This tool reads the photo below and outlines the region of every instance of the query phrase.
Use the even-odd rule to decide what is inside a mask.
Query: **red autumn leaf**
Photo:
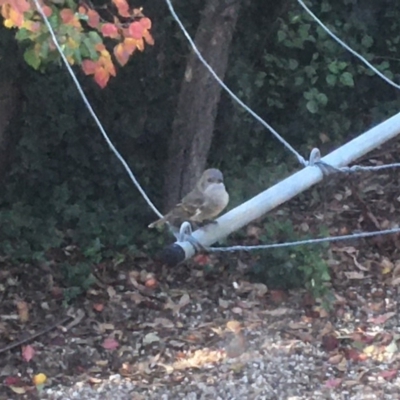
[[[143,18],[141,19],[140,19],[139,23],[141,24],[143,29],[147,30],[151,29],[151,20],[148,18]]]
[[[49,6],[43,5],[42,8],[44,13],[46,17],[50,17],[51,16],[53,11]]]
[[[31,8],[30,4],[25,0],[13,0],[8,2],[15,10],[22,14],[25,12],[30,10]]]
[[[90,60],[87,59],[82,62],[82,68],[83,72],[87,75],[91,75],[95,73],[97,67],[97,63],[91,60]]]
[[[115,39],[119,37],[120,36],[118,30],[118,29],[114,24],[110,23],[106,23],[102,25],[101,30],[103,36],[113,38]]]
[[[352,348],[347,348],[343,350],[345,356],[347,360],[356,361],[365,361],[368,357],[368,355],[359,351],[359,350]]]
[[[388,313],[381,315],[377,317],[372,317],[368,319],[368,322],[376,324],[383,324],[389,319],[396,315],[396,313],[394,312],[388,312]]]
[[[128,61],[130,56],[129,52],[126,47],[123,43],[120,43],[115,46],[113,51],[116,58],[118,62],[121,66],[124,66]]]
[[[35,355],[35,351],[33,347],[29,345],[25,346],[22,346],[22,357],[25,361],[29,362],[34,356]]]
[[[93,28],[97,28],[99,26],[100,22],[100,17],[98,13],[95,10],[89,9],[87,13],[88,19],[87,23],[88,23],[89,26]]]
[[[117,8],[119,15],[121,15],[123,17],[130,17],[129,8],[129,6],[126,0],[112,0],[112,1]]]
[[[129,25],[128,31],[130,36],[135,39],[141,39],[143,35],[143,30],[144,32],[143,26],[137,20]]]
[[[338,378],[332,378],[325,382],[325,387],[330,388],[334,388],[338,387],[342,383],[342,379]]]
[[[103,311],[104,307],[104,304],[100,303],[97,303],[93,304],[93,309],[99,312]]]
[[[102,347],[107,350],[114,350],[119,347],[119,343],[113,338],[106,338],[103,342]]]
[[[193,258],[196,263],[203,266],[209,264],[210,260],[210,257],[206,254],[198,254]]]
[[[8,386],[14,385],[20,385],[22,382],[20,377],[12,376],[8,376],[10,377],[6,377],[4,381],[4,384]]]
[[[271,300],[276,304],[280,304],[286,301],[287,299],[287,294],[282,290],[272,290],[269,292]]]
[[[339,342],[335,335],[331,334],[327,334],[322,337],[322,346],[326,352],[327,351],[330,352],[334,350],[339,346]]]
[[[390,370],[382,371],[379,375],[385,379],[386,380],[391,380],[397,376],[398,370],[394,369],[392,370]]]
[[[75,19],[75,14],[71,9],[67,8],[66,9],[62,9],[60,12],[60,16],[62,21],[64,24],[68,24]]]
[[[102,88],[106,87],[110,77],[110,74],[102,67],[98,67],[95,72],[94,74],[94,78],[97,84]]]

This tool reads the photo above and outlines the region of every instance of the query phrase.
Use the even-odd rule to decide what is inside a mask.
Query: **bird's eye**
[[[209,178],[208,177],[207,182],[212,183],[213,181],[213,179],[212,178]]]

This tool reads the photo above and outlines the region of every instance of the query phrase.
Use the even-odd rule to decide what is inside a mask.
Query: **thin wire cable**
[[[351,48],[326,27],[310,9],[306,6],[302,0],[297,0],[298,2],[309,15],[320,25],[322,29],[338,43],[346,49],[366,65],[382,79],[386,81],[389,84],[397,89],[400,89],[400,85],[395,83],[383,74],[362,56]]]
[[[395,163],[391,164],[387,164],[378,166],[366,166],[356,165],[349,167],[343,167],[341,168],[343,172],[348,172],[367,171],[377,171],[387,169],[396,168],[400,168],[400,163]]]
[[[163,216],[158,210],[149,198],[133,174],[128,165],[124,159],[120,154],[111,141],[105,131],[101,123],[89,102],[80,85],[80,84],[70,66],[59,44],[55,34],[51,26],[38,1],[39,0],[33,0],[35,4],[38,11],[42,17],[48,29],[54,43],[70,75],[73,80],[78,91],[90,113],[97,125],[104,138],[112,151],[123,165],[129,176],[142,196],[153,211],[161,219]]]
[[[190,44],[193,50],[199,59],[223,89],[241,106],[251,115],[265,127],[290,151],[296,156],[300,164],[307,166],[306,161],[286,140],[281,137],[277,131],[252,110],[230,90],[227,86],[218,76],[212,68],[203,57],[185,28],[175,11],[170,0],[166,0],[169,9],[173,17],[177,23]]]
[[[227,252],[246,251],[263,250],[286,247],[291,247],[311,244],[331,242],[347,240],[352,240],[361,238],[365,238],[374,236],[385,235],[391,234],[400,233],[400,228],[394,228],[394,229],[378,231],[369,232],[365,232],[347,235],[313,239],[303,240],[299,241],[282,243],[262,245],[246,246],[242,245],[226,247],[211,247],[207,248],[207,251],[212,252]]]
[[[320,151],[318,148],[313,148],[310,154],[309,160],[307,161],[308,166],[315,166],[321,169],[324,175],[329,175],[335,173],[352,173],[360,171],[378,171],[387,169],[398,168],[400,167],[400,163],[394,163],[377,166],[370,166],[354,165],[350,167],[335,167],[323,161],[322,162]]]

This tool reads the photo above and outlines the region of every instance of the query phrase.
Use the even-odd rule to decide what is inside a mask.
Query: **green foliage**
[[[305,245],[292,247],[271,249],[260,253],[255,263],[251,274],[253,279],[264,283],[271,289],[281,289],[304,288],[308,289],[315,297],[324,297],[327,293],[327,288],[326,283],[330,280],[329,267],[322,257],[323,252],[327,250],[328,244],[320,244],[316,245]],[[265,234],[260,236],[261,243],[274,243],[298,241],[307,239],[313,237],[310,235],[306,235],[295,233],[294,227],[290,221],[279,221],[269,218],[264,225]],[[322,228],[317,236],[327,236],[327,230]]]
[[[331,141],[331,147],[341,143],[351,135],[356,135],[397,112],[400,103],[395,91],[337,43],[305,13],[297,3],[268,5],[262,0],[253,2],[243,13],[236,34],[231,58],[233,62],[228,72],[228,84],[241,99],[264,118],[287,140],[306,157],[312,147],[320,146],[320,134],[325,133]],[[399,66],[398,45],[400,38],[400,7],[392,3],[371,1],[357,2],[349,1],[344,3],[325,0],[311,5],[314,13],[337,35],[389,77],[393,77]],[[229,132],[229,169],[235,161],[232,157],[238,158],[237,170],[241,171],[247,159],[262,158],[269,152],[282,154],[282,145],[263,127],[248,114],[235,105],[220,118],[222,132]],[[285,152],[284,163],[290,162],[294,158]]]
[[[18,80],[24,104],[21,111],[10,125],[16,145],[11,166],[6,176],[2,177],[3,192],[0,201],[0,253],[19,259],[44,259],[50,248],[74,244],[79,246],[87,263],[97,263],[101,258],[113,256],[122,249],[140,249],[152,250],[161,246],[164,236],[148,231],[146,226],[154,217],[99,133],[65,71],[54,67],[44,75],[31,72],[17,51],[10,50],[10,32],[3,28],[0,32],[0,67],[4,76]],[[396,92],[335,42],[294,2],[268,2],[256,0],[243,9],[237,26],[226,79],[232,90],[306,157],[312,147],[319,147],[321,132],[330,139],[328,146],[332,148],[398,111],[400,103]],[[163,168],[168,141],[188,51],[187,43],[164,6],[145,3],[146,14],[152,19],[156,46],[133,58],[106,90],[100,91],[90,80],[78,74],[85,91],[116,147],[120,149],[148,194],[160,207]],[[220,167],[225,173],[233,207],[277,182],[298,167],[296,159],[245,111],[222,95],[209,164]],[[363,5],[351,0],[340,2],[322,0],[311,8],[336,34],[375,65],[389,78],[397,77],[399,69],[398,48],[400,41],[400,6],[395,2],[366,0]],[[280,270],[297,271],[300,275],[298,283],[318,287],[323,287],[325,266],[320,263],[320,251],[316,247],[304,246],[261,254],[259,265],[285,266]],[[183,4],[177,10],[193,37],[204,2],[194,0]],[[276,226],[267,236],[274,239],[277,232],[285,231],[284,240],[300,239],[288,228]]]
[[[73,300],[77,297],[82,294],[86,291],[95,283],[95,279],[91,272],[91,269],[89,264],[85,262],[79,262],[74,265],[67,263],[61,264],[61,270],[63,274],[63,282],[66,288],[63,292],[64,300],[64,304],[67,305]]]

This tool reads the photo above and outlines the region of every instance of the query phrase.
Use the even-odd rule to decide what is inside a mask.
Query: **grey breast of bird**
[[[202,222],[205,220],[212,219],[222,212],[222,211],[227,205],[229,201],[229,195],[226,191],[223,182],[216,182],[211,185],[205,189],[204,194],[204,202],[197,213],[189,219],[195,222]]]

